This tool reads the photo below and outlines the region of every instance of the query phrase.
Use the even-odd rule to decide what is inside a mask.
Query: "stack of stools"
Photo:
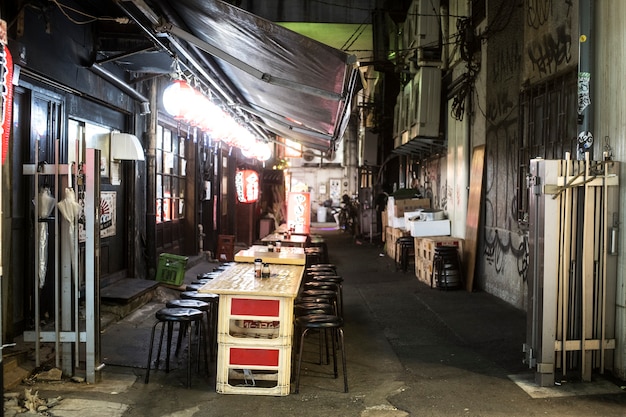
[[[396,270],[401,269],[405,272],[407,272],[409,263],[414,262],[415,251],[414,253],[414,238],[411,236],[403,236],[396,239],[395,254],[395,258]]]
[[[434,283],[439,289],[456,289],[461,287],[463,279],[462,278],[461,262],[459,256],[457,247],[453,246],[436,246],[433,258],[433,265],[431,279],[431,289]]]
[[[200,310],[195,308],[179,307],[166,307],[159,310],[155,313],[156,321],[152,328],[145,381],[146,385],[149,381],[149,376],[151,367],[153,346],[156,327],[161,323],[161,331],[158,349],[155,369],[157,369],[160,357],[166,325],[167,325],[166,370],[169,373],[169,362],[170,358],[172,337],[175,323],[179,323],[179,334],[188,331],[189,335],[188,346],[187,371],[187,387],[189,388],[191,384],[191,365],[192,361],[191,348],[191,341],[192,327],[196,327],[199,335],[197,356],[199,362],[200,346],[204,342],[206,347],[206,341],[203,342],[204,334],[201,323],[204,313]],[[206,350],[205,352],[205,362],[206,360]]]
[[[294,304],[296,335],[299,335],[297,342],[298,352],[298,360],[296,368],[295,387],[295,393],[299,393],[300,373],[301,373],[304,339],[310,330],[319,330],[319,345],[320,365],[322,362],[322,339],[325,338],[326,356],[326,364],[329,360],[328,337],[332,342],[334,377],[338,378],[336,344],[337,340],[341,349],[344,380],[344,392],[348,392],[343,323],[342,277],[338,276],[336,266],[329,264],[313,264],[305,270],[305,276],[298,296]]]

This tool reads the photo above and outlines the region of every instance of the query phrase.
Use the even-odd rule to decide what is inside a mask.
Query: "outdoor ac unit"
[[[439,35],[440,29],[439,17],[440,13],[439,9],[440,5],[440,0],[413,0],[409,8],[404,25],[404,41],[406,49],[417,48],[435,48],[439,47]]]
[[[343,141],[341,141],[334,152],[324,152],[319,150],[307,148],[302,149],[302,158],[295,158],[291,160],[291,167],[309,167],[330,164],[330,163],[337,164],[343,164]]]
[[[409,106],[408,116],[409,136],[409,140],[419,137],[427,137],[434,138],[439,137],[440,117],[441,79],[441,70],[434,67],[421,67],[412,80],[412,100]]]

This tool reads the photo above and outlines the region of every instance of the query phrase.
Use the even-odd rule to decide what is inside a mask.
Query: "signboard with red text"
[[[288,196],[287,214],[287,221],[288,227],[293,227],[295,232],[297,233],[310,234],[310,212],[311,208],[310,199],[310,193],[306,192],[290,192]]]

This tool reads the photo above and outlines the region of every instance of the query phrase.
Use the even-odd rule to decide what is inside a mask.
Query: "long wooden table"
[[[268,395],[279,396],[288,395],[290,391],[291,357],[293,330],[293,302],[298,292],[304,270],[303,265],[291,265],[271,264],[271,278],[255,278],[253,263],[236,263],[200,288],[199,292],[219,294],[218,329],[218,353],[216,383],[216,392],[228,394]]]
[[[237,262],[254,262],[255,259],[262,259],[262,262],[273,264],[298,265],[305,265],[306,261],[306,256],[303,248],[297,247],[281,247],[280,251],[269,252],[267,246],[261,245],[254,245],[248,249],[242,250],[235,254],[234,259]]]
[[[309,241],[309,235],[301,235],[293,234],[289,237],[287,237],[281,233],[273,233],[268,235],[261,239],[262,242],[267,244],[271,243],[275,243],[280,240],[283,246],[290,246],[305,247]]]

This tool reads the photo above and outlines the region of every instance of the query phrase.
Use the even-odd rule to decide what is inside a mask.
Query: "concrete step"
[[[118,320],[124,317],[152,300],[155,291],[161,284],[155,281],[133,278],[123,278],[101,289],[100,294],[101,303],[100,308],[102,313],[110,313]],[[102,327],[107,323],[101,323]]]
[[[3,355],[2,363],[3,371],[3,384],[4,390],[8,390],[17,386],[27,377],[28,377],[31,371],[21,365],[27,363],[29,350],[21,350],[23,351],[12,352],[11,354]]]

